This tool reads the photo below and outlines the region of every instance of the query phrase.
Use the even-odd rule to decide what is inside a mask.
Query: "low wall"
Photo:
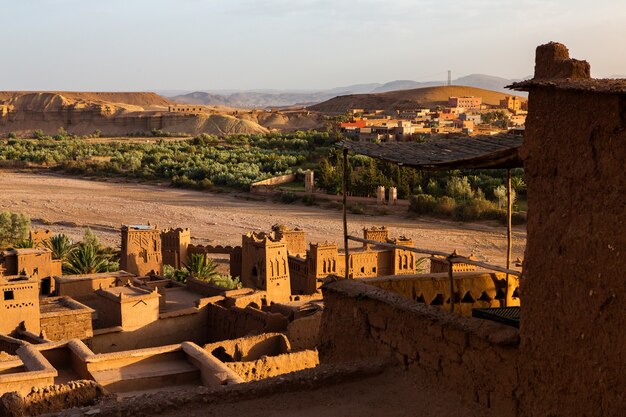
[[[255,182],[250,185],[250,189],[251,191],[258,187],[266,187],[279,185],[288,183],[293,182],[297,179],[297,174],[288,174],[280,176],[273,177],[268,179]]]
[[[94,381],[84,380],[80,380],[61,385],[52,385],[41,388],[34,388],[29,392],[23,395],[13,392],[4,394],[0,399],[0,415],[9,417],[30,416],[58,412],[67,408],[87,406],[93,404],[97,399],[103,395],[103,390]]]
[[[207,305],[208,315],[208,341],[210,342],[237,338],[253,334],[257,334],[271,332],[282,332],[287,328],[288,322],[287,318],[280,314],[266,312],[250,307],[243,308],[235,307],[227,308],[215,303],[211,303]]]
[[[187,309],[160,314],[157,320],[137,329],[125,331],[119,326],[114,332],[107,329],[96,330],[90,342],[91,349],[97,353],[103,353],[144,348],[160,346],[177,343],[184,340],[200,344],[206,343],[209,339],[208,334],[210,330],[208,322],[208,306],[202,306],[198,308],[194,307]]]
[[[323,286],[325,307],[322,318],[319,349],[321,362],[344,362],[373,357],[393,357],[419,378],[455,391],[465,402],[477,402],[501,416],[517,416],[518,360],[519,331],[515,328],[488,321],[464,317],[446,312],[439,308],[415,302],[397,294],[376,288],[359,281],[342,280]]]
[[[302,370],[315,367],[319,365],[318,351],[312,350],[305,350],[303,351],[286,353],[275,356],[264,356],[256,360],[250,361],[229,362],[225,365],[231,369],[242,378],[246,381],[255,381]]]
[[[23,363],[23,371],[15,373],[0,375],[0,394],[14,391],[23,394],[28,394],[33,386],[46,386],[54,384],[54,378],[58,376],[58,373],[45,358],[42,354],[30,345],[25,345],[16,350],[20,359]]]

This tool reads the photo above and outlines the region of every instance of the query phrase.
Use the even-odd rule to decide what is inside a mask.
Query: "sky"
[[[623,42],[626,37],[626,3],[621,0],[339,0],[0,0],[0,24],[3,42],[0,48],[0,90],[128,91],[250,89],[314,90],[356,84],[408,79],[418,81],[445,80],[450,69],[454,78],[477,73],[520,79],[533,73],[535,46],[553,40],[567,44],[572,57],[589,60],[594,78],[626,73],[626,58]]]

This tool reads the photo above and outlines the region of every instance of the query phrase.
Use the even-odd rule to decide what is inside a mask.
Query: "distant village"
[[[408,141],[432,135],[462,134],[466,135],[481,134],[495,134],[510,130],[514,132],[522,130],[526,120],[527,110],[527,100],[518,96],[507,96],[501,100],[498,106],[484,104],[481,97],[469,96],[449,97],[447,105],[434,108],[397,109],[391,114],[386,110],[355,108],[350,110],[350,120],[340,124],[341,131],[350,138],[365,141]]]

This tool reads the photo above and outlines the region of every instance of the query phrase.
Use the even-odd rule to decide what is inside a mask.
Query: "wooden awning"
[[[447,139],[436,139],[423,142],[391,142],[377,143],[346,140],[340,142],[339,146],[355,153],[417,169],[430,170],[477,169],[507,169],[524,167],[518,153],[523,140],[523,136],[508,134],[499,135],[484,135]]]

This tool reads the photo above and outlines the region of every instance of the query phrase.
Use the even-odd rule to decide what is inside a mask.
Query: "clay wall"
[[[253,334],[284,331],[287,327],[289,321],[283,315],[279,314],[265,312],[250,306],[245,308],[235,307],[227,308],[215,303],[211,303],[207,305],[208,311],[208,341],[218,341],[237,338]]]
[[[40,330],[39,284],[38,280],[34,279],[25,279],[22,277],[5,277],[0,279],[0,333],[9,334],[13,332],[23,323],[28,331],[38,334]]]
[[[292,294],[310,294],[315,292],[315,280],[308,279],[308,260],[305,258],[289,256],[288,260],[288,264],[290,276],[290,285]]]
[[[528,187],[528,233],[521,289],[524,297],[521,326],[521,393],[520,408],[522,416],[623,416],[626,367],[626,335],[623,324],[626,287],[623,262],[626,246],[626,200],[623,193],[626,188],[626,89],[623,81],[616,82],[613,89],[608,81],[588,79],[589,67],[586,62],[571,60],[566,48],[558,43],[537,47],[536,78],[571,78],[567,80],[551,79],[549,84],[530,86],[529,107],[524,142],[521,150]]]
[[[21,394],[28,394],[33,386],[45,386],[54,384],[54,379],[58,374],[57,372],[41,353],[32,346],[25,345],[16,350],[16,352],[23,364],[23,369],[14,373],[4,374],[0,374],[0,394],[15,391]]]
[[[181,269],[188,260],[188,247],[190,243],[190,229],[188,228],[183,229],[179,228],[175,229],[168,229],[161,232],[161,245],[163,264],[173,266],[174,268]]]
[[[127,285],[135,275],[122,271],[115,272],[109,272],[84,275],[66,275],[54,277],[56,292],[58,296],[67,296],[77,300],[93,297],[96,290],[109,288],[121,285]]]
[[[156,228],[148,225],[149,226],[123,226],[121,230],[121,240],[120,269],[139,276],[144,276],[153,273],[161,276],[163,267],[161,241],[160,231]]]
[[[393,357],[414,376],[430,384],[455,391],[465,402],[477,402],[501,416],[517,416],[517,402],[519,354],[519,333],[517,329],[494,322],[464,317],[413,301],[355,280],[341,280],[324,287],[324,309],[321,326],[319,351],[321,362],[346,362],[375,357]]]
[[[503,307],[506,291],[506,275],[502,273],[476,272],[454,273],[455,310],[465,316],[471,317],[473,308]],[[438,273],[436,274],[423,274],[396,276],[380,277],[364,279],[363,282],[378,288],[394,292],[412,300],[429,305],[440,307],[446,310],[450,310],[450,286],[448,273]],[[520,306],[519,289],[519,279],[514,276],[509,276],[509,286],[507,302],[508,306]]]
[[[188,341],[200,344],[209,342],[209,317],[207,308],[202,306],[198,308],[159,314],[159,319],[134,330],[124,330],[120,327],[94,330],[94,335],[90,342],[91,349],[97,353],[104,353],[160,346]]]
[[[238,362],[229,362],[225,365],[231,369],[245,381],[255,381],[277,376],[292,372],[296,372],[305,369],[316,367],[319,363],[318,351],[312,350],[305,350],[303,351],[286,353],[275,356],[266,356],[252,361]]]
[[[316,349],[319,342],[319,332],[322,314],[320,311],[314,314],[309,316],[298,318],[289,323],[287,327],[286,334],[291,344],[293,350]]]
[[[49,340],[55,341],[73,339],[85,340],[93,337],[92,320],[93,310],[67,297],[56,297],[52,298],[43,298],[41,302],[41,307],[40,323],[42,335]],[[46,312],[43,305],[57,303],[65,308],[59,308],[58,311],[52,311]]]
[[[290,229],[278,227],[274,229],[275,239],[276,241],[285,242],[287,245],[288,255],[305,255],[307,247],[306,242],[306,235],[305,231],[298,229]]]
[[[105,394],[102,390],[94,381],[84,380],[77,380],[67,384],[57,385],[52,385],[39,388],[34,388],[29,392],[24,392],[23,394],[13,393],[8,393],[2,396],[0,400],[0,415],[10,417],[33,416],[58,412],[68,408],[87,406],[92,404],[100,397]]]

